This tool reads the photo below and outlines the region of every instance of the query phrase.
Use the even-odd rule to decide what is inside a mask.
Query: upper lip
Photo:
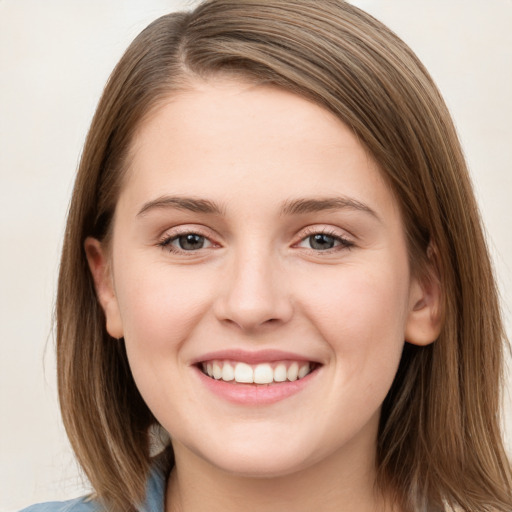
[[[291,352],[269,349],[254,351],[250,351],[239,349],[225,349],[227,350],[215,351],[204,354],[194,359],[190,364],[197,364],[203,362],[215,360],[232,360],[249,364],[256,364],[268,362],[273,362],[285,360],[312,362],[318,363],[320,362],[310,357]]]

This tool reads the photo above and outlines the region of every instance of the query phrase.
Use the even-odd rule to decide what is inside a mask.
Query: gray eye
[[[205,238],[202,236],[197,234],[189,233],[190,234],[182,235],[178,236],[174,241],[175,245],[177,243],[180,249],[187,251],[197,250],[203,248],[205,243]]]
[[[308,237],[309,243],[311,248],[317,250],[326,250],[330,249],[334,247],[336,243],[336,238],[332,236],[326,234],[318,233],[319,234],[312,235]]]

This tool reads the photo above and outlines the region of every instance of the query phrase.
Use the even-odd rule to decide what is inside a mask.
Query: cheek
[[[383,265],[374,269],[365,267],[364,271],[353,268],[347,268],[336,276],[328,276],[316,282],[315,286],[308,286],[307,314],[320,332],[322,338],[329,344],[338,365],[342,365],[344,369],[342,373],[344,380],[363,375],[374,376],[395,372],[402,351],[408,300],[408,279],[397,267]]]
[[[134,347],[145,349],[145,357],[157,356],[161,352],[174,348],[182,343],[209,309],[212,294],[210,281],[197,270],[193,274],[189,269],[177,270],[162,264],[133,265],[124,266],[124,271],[119,276],[120,287],[116,288],[126,342]],[[131,271],[134,266],[137,271]]]

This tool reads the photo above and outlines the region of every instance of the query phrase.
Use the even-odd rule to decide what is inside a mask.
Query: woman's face
[[[410,275],[404,230],[397,203],[374,162],[349,129],[330,113],[298,96],[282,90],[216,78],[171,97],[140,128],[134,140],[127,177],[116,208],[111,245],[108,249],[90,238],[85,245],[111,336],[124,338],[134,379],[150,409],[172,437],[178,459],[192,456],[221,469],[245,475],[284,475],[328,461],[373,461],[380,408],[394,378],[405,340],[423,344],[435,339],[426,322],[428,302],[421,286]]]

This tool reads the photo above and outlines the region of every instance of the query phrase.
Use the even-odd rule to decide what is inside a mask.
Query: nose
[[[266,255],[253,253],[241,255],[232,262],[231,267],[225,274],[226,278],[223,282],[214,307],[215,313],[219,321],[233,325],[245,332],[252,332],[287,323],[293,315],[293,307],[284,273],[275,260],[271,255]]]

